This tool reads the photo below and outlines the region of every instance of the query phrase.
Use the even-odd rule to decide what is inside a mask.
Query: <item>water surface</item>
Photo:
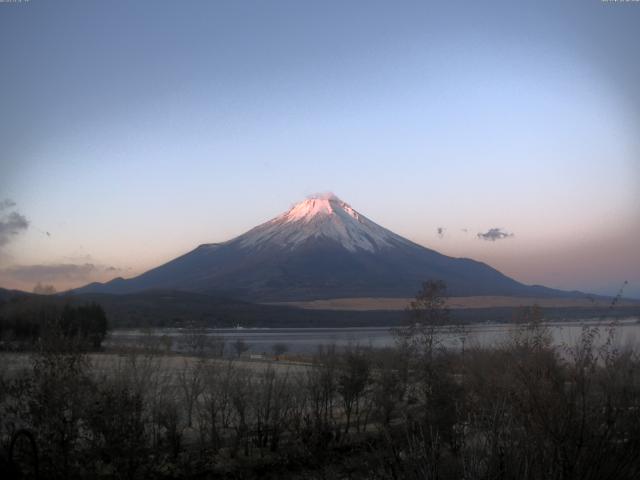
[[[147,330],[136,329],[116,330],[109,335],[108,344],[116,346],[135,345],[163,342],[166,347],[176,351],[184,351],[188,349],[189,337],[195,335],[204,335],[210,342],[220,338],[225,341],[227,352],[231,350],[231,344],[239,339],[245,341],[251,353],[271,353],[275,344],[284,344],[290,353],[311,353],[317,350],[320,345],[325,346],[335,345],[338,349],[350,346],[377,347],[385,347],[394,345],[396,337],[392,328],[384,327],[348,327],[346,328],[309,328],[203,329],[193,330],[178,328],[159,328]],[[444,343],[455,348],[468,347],[476,345],[490,347],[509,340],[516,327],[512,324],[496,323],[468,325],[463,329],[443,330],[442,335]],[[600,333],[598,342],[602,342],[606,339],[611,323],[606,320],[558,323],[547,324],[555,344],[572,346],[578,341],[584,327],[597,327]],[[628,318],[616,321],[614,333],[615,344],[619,347],[634,345],[640,340],[640,318]]]

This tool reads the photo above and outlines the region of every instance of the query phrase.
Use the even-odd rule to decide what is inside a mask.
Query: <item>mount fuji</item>
[[[498,295],[511,296],[559,297],[573,294],[538,286],[528,286],[508,277],[486,264],[466,258],[452,258],[417,244],[386,229],[370,220],[334,195],[330,194],[309,198],[295,205],[288,211],[227,242],[201,245],[188,253],[131,279],[118,278],[105,283],[95,283],[76,289],[74,293],[133,293],[148,290],[180,290],[189,292],[222,294],[259,302],[307,300],[354,297],[412,297],[426,279],[438,279],[446,282],[448,294],[454,296]]]

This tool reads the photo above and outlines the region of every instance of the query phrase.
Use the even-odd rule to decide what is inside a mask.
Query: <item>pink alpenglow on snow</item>
[[[318,196],[314,196],[296,204],[288,211],[266,223],[251,230],[240,237],[240,245],[247,247],[254,247],[269,244],[276,244],[281,246],[294,247],[312,238],[328,238],[336,241],[349,251],[364,250],[372,252],[386,248],[398,243],[407,244],[407,240],[380,226],[371,221],[333,194],[323,194]]]

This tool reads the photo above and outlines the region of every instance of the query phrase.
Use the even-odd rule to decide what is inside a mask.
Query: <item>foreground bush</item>
[[[491,349],[445,349],[436,329],[414,329],[399,339],[397,348],[382,350],[351,348],[344,351],[321,349],[309,366],[290,370],[202,356],[182,360],[161,355],[157,350],[124,356],[107,370],[91,362],[84,349],[67,336],[43,339],[27,370],[20,375],[3,373],[0,385],[0,438],[3,448],[1,469],[16,475],[35,475],[36,467],[41,478],[311,478],[402,479],[635,479],[640,471],[640,360],[635,352],[616,350],[612,337],[591,327],[584,329],[581,342],[571,348],[552,345],[546,327],[534,321],[515,329],[510,343]]]

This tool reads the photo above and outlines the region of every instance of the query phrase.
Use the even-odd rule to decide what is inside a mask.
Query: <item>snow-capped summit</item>
[[[542,287],[523,285],[485,264],[469,259],[449,257],[412,242],[378,225],[332,194],[309,197],[277,217],[235,238],[222,243],[201,245],[190,252],[134,278],[87,285],[76,292],[131,293],[152,289],[167,289],[206,293],[220,293],[253,301],[303,300],[348,297],[411,297],[425,280],[434,279],[445,281],[451,295],[482,295],[557,296],[562,293]]]
[[[243,247],[279,246],[291,249],[301,246],[312,240],[324,239],[335,242],[350,251],[363,250],[371,252],[388,248],[397,243],[407,243],[405,239],[371,221],[333,194],[326,194],[309,198],[296,204],[288,211],[238,237],[236,241]]]
[[[358,214],[348,205],[332,193],[327,194],[312,196],[303,201],[296,204],[288,211],[276,218],[284,217],[287,222],[303,220],[308,222],[314,217],[320,215],[328,215],[337,214],[339,210],[343,209],[356,219]]]

